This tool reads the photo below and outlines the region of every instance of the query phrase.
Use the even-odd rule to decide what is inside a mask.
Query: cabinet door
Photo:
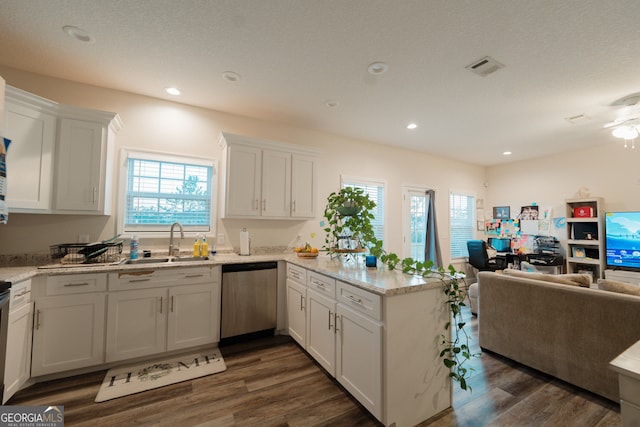
[[[381,361],[382,347],[382,324],[377,322],[338,303],[337,310],[338,318],[336,328],[338,329],[337,346],[336,379],[368,410],[377,418],[381,420],[382,410],[382,365]]]
[[[288,325],[289,335],[295,340],[304,348],[306,348],[306,287],[290,279],[287,279],[287,303]]]
[[[168,328],[167,350],[173,350],[191,347],[199,345],[213,344],[218,342],[220,337],[220,288],[218,284],[203,284],[172,287],[169,291]]]
[[[230,146],[228,153],[226,193],[226,216],[260,216],[261,193],[261,169],[262,165],[261,160],[262,150],[256,148],[244,146]]]
[[[96,365],[104,363],[105,299],[105,293],[83,294],[44,298],[36,302],[35,307],[32,362],[31,375],[36,376]]]
[[[104,186],[101,177],[104,173],[103,162],[103,126],[99,123],[62,118],[60,122],[60,138],[58,142],[56,162],[56,194],[54,207],[58,210],[73,210],[99,213],[104,205]]]
[[[43,212],[51,210],[51,185],[53,173],[53,156],[56,128],[56,116],[6,101],[5,137],[12,141],[7,152],[7,187],[6,200],[9,208],[15,212]]]
[[[333,376],[335,376],[336,343],[335,324],[336,318],[335,314],[336,302],[324,296],[313,290],[308,289],[307,294],[307,352],[323,367]]]
[[[291,154],[284,152],[268,150],[264,150],[262,156],[262,190],[261,215],[265,217],[289,217],[291,206]]]
[[[292,159],[291,201],[291,217],[310,218],[315,217],[316,193],[316,163],[315,158],[293,154]]]
[[[30,302],[22,305],[19,309],[10,312],[9,319],[7,345],[7,352],[5,362],[5,373],[4,378],[5,384],[5,388],[2,405],[30,378],[31,356],[32,321],[33,317],[33,303]]]
[[[108,314],[106,348],[106,361],[110,362],[159,353],[166,351],[166,327],[168,305],[166,288],[111,292],[108,297]]]

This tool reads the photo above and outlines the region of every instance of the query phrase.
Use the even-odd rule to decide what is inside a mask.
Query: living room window
[[[451,191],[449,196],[450,210],[450,250],[452,259],[466,257],[468,256],[467,245],[467,241],[474,238],[474,203],[475,196],[461,192],[457,192]]]
[[[376,203],[376,207],[373,212],[374,216],[372,223],[374,230],[375,237],[380,240],[384,240],[385,228],[385,182],[370,179],[341,176],[342,188],[347,187],[355,187],[362,188],[369,197],[372,200]]]
[[[121,204],[122,218],[119,228],[123,233],[136,233],[150,236],[168,232],[171,223],[180,222],[186,231],[201,232],[212,232],[214,221],[213,202],[215,198],[215,160],[191,157],[176,156],[158,153],[135,151],[124,151],[122,186],[124,197]]]

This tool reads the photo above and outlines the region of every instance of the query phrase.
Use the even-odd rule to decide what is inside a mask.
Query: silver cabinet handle
[[[35,330],[39,329],[40,325],[40,312],[42,312],[38,309],[39,310],[36,310]]]
[[[32,292],[29,290],[23,290],[23,291],[15,295],[14,296],[14,300],[22,297]]]
[[[353,297],[352,295],[347,295],[344,297],[355,303],[362,305],[363,303],[362,299]]]
[[[93,198],[92,203],[94,203],[95,204],[97,199],[98,193],[98,189],[95,187],[93,187],[92,192],[92,196]]]
[[[266,199],[263,199],[262,204],[262,210],[265,211],[266,211]]]
[[[296,210],[296,202],[294,199],[292,202],[292,212],[294,212],[295,214]]]
[[[63,285],[63,287],[74,287],[89,286],[89,283],[87,282],[83,282],[85,283],[68,283]]]
[[[332,314],[333,314],[329,309],[328,314],[328,330],[331,330],[332,324],[331,325]]]
[[[160,312],[162,315],[163,311],[163,297],[160,297]]]
[[[203,274],[193,274],[189,275],[186,275],[183,277],[188,278],[193,278],[202,277],[205,275]]]
[[[131,279],[127,282],[131,283],[140,282],[145,282],[150,280],[150,278],[143,278],[139,279]]]
[[[340,319],[342,318],[338,316],[337,313],[334,313],[334,333],[336,333],[337,334],[340,329],[338,327],[338,319],[342,320]]]
[[[170,302],[170,310],[173,314],[174,310],[174,297],[172,294]]]

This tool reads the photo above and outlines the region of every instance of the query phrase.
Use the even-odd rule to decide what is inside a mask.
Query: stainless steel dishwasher
[[[257,262],[249,263],[222,265],[221,339],[223,340],[243,335],[268,332],[272,334],[276,327],[277,317],[276,311],[277,275],[277,262]]]

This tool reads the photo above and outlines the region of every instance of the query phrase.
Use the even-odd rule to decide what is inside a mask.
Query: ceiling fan
[[[612,129],[612,135],[617,138],[625,139],[625,148],[627,145],[626,141],[631,140],[632,142],[632,148],[635,148],[635,140],[640,134],[640,105],[638,105],[640,101],[640,92],[628,95],[613,102],[610,106],[619,107],[625,107],[621,109],[622,115],[613,121],[605,124],[604,129]]]

